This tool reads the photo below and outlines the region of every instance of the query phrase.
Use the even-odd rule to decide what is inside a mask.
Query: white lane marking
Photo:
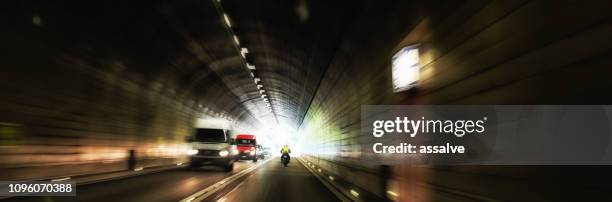
[[[338,187],[340,187],[339,186],[331,184],[334,182],[325,180],[325,178],[321,176],[312,168],[311,168],[305,164],[304,164],[303,160],[299,159],[297,160],[310,172],[320,181],[321,181],[323,185],[335,195],[339,200],[344,201],[352,201],[349,197],[340,192],[340,188],[335,188]]]
[[[223,199],[225,200],[227,197],[228,196],[238,189],[238,188],[244,184],[244,182],[242,182],[239,184],[230,191],[223,196],[220,200]]]
[[[235,174],[220,181],[195,193],[179,201],[180,202],[202,201],[211,195],[220,190],[232,182],[247,174],[256,169],[260,166],[263,165],[271,160],[272,158],[269,159],[264,161],[260,163],[245,169],[240,172]]]
[[[71,179],[71,177],[65,177],[63,178],[53,179],[50,181],[54,182],[63,181]]]
[[[397,197],[398,197],[398,194],[392,191],[386,191],[386,193],[392,196]]]

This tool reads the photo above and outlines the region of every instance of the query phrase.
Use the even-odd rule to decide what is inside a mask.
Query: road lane
[[[51,201],[55,202],[72,201],[111,201],[115,202],[126,201],[178,201],[223,179],[254,165],[251,161],[242,161],[235,164],[234,171],[225,173],[222,169],[214,167],[203,167],[197,170],[177,169],[122,179],[108,181],[80,186],[77,186],[77,197],[15,197],[3,200],[1,201]]]
[[[283,167],[281,163],[273,158],[272,161],[260,167],[235,187],[223,191],[227,192],[219,194],[215,197],[208,198],[208,201],[283,201],[302,202],[339,201],[337,197],[330,191],[296,159],[292,159],[288,167]]]

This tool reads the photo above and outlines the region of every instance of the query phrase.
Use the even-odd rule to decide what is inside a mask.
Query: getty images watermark
[[[487,120],[487,117],[477,120],[441,120],[439,119],[433,120],[422,117],[419,119],[411,119],[405,116],[401,117],[397,116],[394,120],[374,120],[372,126],[372,135],[378,138],[383,137],[386,133],[407,135],[411,138],[415,138],[417,134],[451,134],[459,138],[460,138],[467,134],[481,134],[486,131],[485,124]],[[373,151],[376,153],[409,153],[414,154],[419,153],[423,154],[436,153],[464,153],[465,149],[463,145],[453,146],[448,143],[442,146],[434,145],[424,145],[418,146],[403,142],[396,146],[386,146],[381,143],[373,143]]]
[[[449,106],[436,106],[414,105],[408,106],[366,105],[362,107],[361,126],[362,156],[371,162],[382,164],[408,164],[441,165],[471,164],[500,165],[593,165],[612,164],[612,149],[608,149],[611,141],[610,119],[612,106],[549,106],[543,105],[533,106],[523,105]]]

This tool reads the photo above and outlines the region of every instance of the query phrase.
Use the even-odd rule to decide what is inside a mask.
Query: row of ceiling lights
[[[243,59],[244,63],[250,74],[259,92],[259,93],[270,113],[274,113],[272,107],[260,78],[255,75],[257,74],[255,65],[249,64],[246,58],[249,53],[248,48],[241,46],[239,38],[234,32],[232,26],[233,26],[230,18],[228,14],[224,12],[222,7],[220,4],[220,0],[217,0],[217,7],[219,10],[225,23],[225,25],[231,35],[233,40]]]

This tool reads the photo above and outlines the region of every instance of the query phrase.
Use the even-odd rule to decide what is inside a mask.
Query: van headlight
[[[228,155],[230,153],[226,150],[223,150],[219,152],[219,156],[224,157]]]
[[[186,151],[187,155],[192,156],[190,155],[194,155],[198,153],[198,150],[194,149],[190,149]]]
[[[251,152],[250,150],[250,155],[255,155],[256,154],[256,150],[252,150]]]

